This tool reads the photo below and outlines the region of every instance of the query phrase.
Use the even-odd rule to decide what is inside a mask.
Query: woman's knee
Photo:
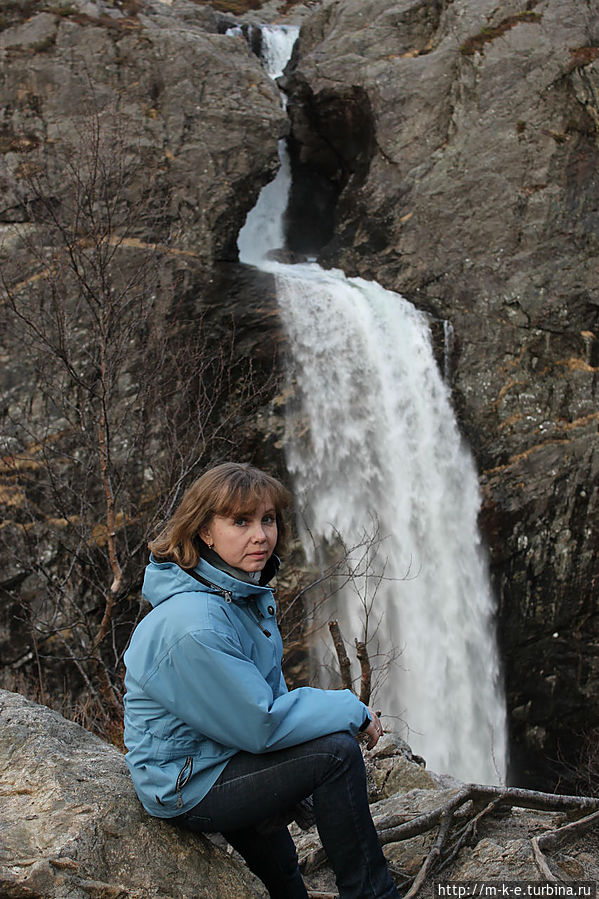
[[[340,762],[343,762],[345,766],[364,768],[364,762],[361,750],[358,741],[348,732],[345,731],[333,733],[320,739],[326,744],[326,750]]]

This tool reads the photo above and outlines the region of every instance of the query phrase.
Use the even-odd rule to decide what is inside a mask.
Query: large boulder
[[[0,691],[0,764],[2,787],[0,878],[0,895],[12,899],[107,899],[246,899],[265,895],[247,869],[203,837],[181,831],[172,824],[149,817],[137,799],[122,753],[56,712],[7,691]]]
[[[599,724],[599,671],[596,660],[599,545],[597,373],[599,369],[599,299],[596,280],[597,226],[599,219],[599,38],[595,12],[577,0],[325,0],[302,29],[295,71],[287,73],[295,166],[303,181],[326,182],[321,201],[331,209],[331,196],[338,198],[321,261],[376,280],[453,326],[452,387],[458,417],[478,461],[484,501],[481,522],[489,547],[498,604],[512,738],[512,777],[542,785],[553,784],[556,759],[575,764],[582,735]],[[296,202],[297,219],[306,222],[301,195]]]

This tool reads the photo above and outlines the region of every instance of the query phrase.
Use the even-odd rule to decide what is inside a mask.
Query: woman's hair
[[[200,530],[207,526],[215,515],[229,517],[252,513],[265,498],[272,503],[276,513],[278,536],[275,552],[279,552],[287,536],[287,527],[283,513],[290,503],[290,494],[278,480],[249,464],[229,462],[221,464],[207,471],[188,488],[172,517],[157,537],[148,544],[150,550],[159,561],[173,561],[185,568],[195,567],[199,560],[203,543],[199,535]]]

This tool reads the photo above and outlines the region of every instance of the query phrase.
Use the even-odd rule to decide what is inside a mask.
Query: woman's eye
[[[234,520],[234,524],[237,526],[242,526],[246,524],[246,519],[242,518],[238,518]]]
[[[270,525],[275,524],[276,520],[275,516],[271,515],[267,515],[262,518],[262,523]]]

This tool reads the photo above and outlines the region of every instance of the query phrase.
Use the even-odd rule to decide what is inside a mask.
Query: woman
[[[125,739],[128,763],[140,801],[151,815],[170,819],[190,831],[223,833],[264,883],[273,899],[305,899],[307,893],[299,871],[294,845],[286,826],[299,802],[312,795],[317,828],[336,877],[341,899],[395,899],[398,895],[388,873],[369,812],[363,759],[355,735],[364,729],[372,749],[382,733],[379,718],[350,692],[302,687],[288,692],[281,670],[282,644],[275,617],[276,605],[269,583],[280,563],[276,554],[285,536],[283,513],[289,503],[288,493],[277,480],[247,464],[226,463],[209,470],[190,487],[162,533],[149,545],[152,552],[142,591],[154,608],[137,626],[126,654]]]

